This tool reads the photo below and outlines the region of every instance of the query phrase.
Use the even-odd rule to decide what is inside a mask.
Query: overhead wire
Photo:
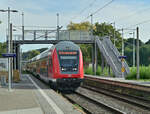
[[[90,4],[86,7],[81,10],[77,15],[73,16],[70,20],[71,22],[74,18],[75,19],[84,12],[89,8],[93,6],[96,1],[97,0],[92,0],[94,1],[90,2]],[[68,22],[64,25],[66,26]]]
[[[129,26],[124,29],[126,29],[136,26],[141,25],[147,23],[149,23],[150,21],[150,19],[143,21]]]
[[[82,22],[86,20],[92,15],[94,15],[109,5],[113,2],[115,1],[113,0],[110,1],[100,8],[95,11],[96,12],[91,13],[91,15],[88,15]]]
[[[84,12],[89,8],[93,6],[96,1],[97,0],[93,0],[89,5],[80,11],[78,15],[82,14]],[[71,20],[76,18],[77,17],[79,16],[74,16],[74,18],[73,16]]]
[[[150,10],[150,8],[147,8],[143,9],[136,11],[133,13],[129,15],[121,17],[121,18],[116,20],[116,21],[121,20],[121,21],[127,19],[129,19],[137,14],[141,13],[147,10]]]
[[[127,16],[125,16],[117,20],[117,21],[120,20],[121,21],[127,19],[131,19],[131,17],[135,16],[137,14],[141,13],[145,11],[150,10],[150,7],[146,8],[145,8],[137,11]],[[138,25],[140,25],[150,22],[150,19],[146,20],[145,20],[137,23],[124,28],[124,29],[128,29]]]

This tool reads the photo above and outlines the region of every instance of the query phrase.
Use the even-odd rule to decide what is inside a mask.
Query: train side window
[[[39,66],[39,62],[38,60],[36,64],[37,66],[38,68]]]

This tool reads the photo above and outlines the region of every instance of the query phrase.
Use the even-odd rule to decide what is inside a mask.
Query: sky
[[[62,28],[66,30],[67,23],[68,25],[71,21],[77,23],[85,21],[90,21],[90,18],[86,19],[86,17],[93,13],[106,4],[112,0],[0,0],[0,9],[6,9],[9,7],[12,9],[18,10],[20,12],[16,13],[11,13],[11,22],[12,22],[14,26],[21,26],[22,22],[22,17],[21,15],[23,11],[24,13],[24,25],[27,26],[41,26],[56,27],[57,22],[56,19],[56,14],[59,13],[59,20],[60,18],[59,25],[64,27]],[[138,26],[139,27],[140,35],[140,39],[144,42],[148,41],[150,38],[150,5],[150,0],[113,0],[113,2],[95,14],[93,16],[93,23],[97,22],[102,23],[102,22],[111,23],[115,22],[115,28],[118,29],[126,28],[127,29],[134,29]],[[0,42],[2,42],[6,41],[6,37],[7,19],[7,13],[0,12],[0,19],[2,22],[0,25]],[[26,51],[38,48],[46,47],[50,47],[52,45],[48,44],[50,45],[25,45],[21,46],[22,50]],[[129,33],[134,31],[130,30],[124,30],[124,37],[126,38],[133,37]],[[16,34],[20,34],[21,32],[19,28],[14,28],[17,30],[13,32],[14,36]]]

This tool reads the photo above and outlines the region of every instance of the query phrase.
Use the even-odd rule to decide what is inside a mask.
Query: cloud
[[[1,0],[0,9],[7,9],[8,5],[9,7],[10,5],[11,9],[16,9],[20,12],[18,13],[11,13],[11,20],[14,26],[15,25],[21,25],[21,14],[23,10],[24,12],[25,22],[25,26],[52,26],[56,27],[56,13],[60,13],[60,25],[64,25],[63,29],[70,21],[76,22],[80,22],[86,17],[93,12],[94,12],[105,4],[111,0],[97,0],[95,1],[93,6],[86,9],[84,12],[80,13],[82,9],[83,9],[89,5],[92,1],[86,0]],[[93,21],[96,22],[106,22],[110,23],[115,22],[116,24],[116,28],[119,29],[123,27],[123,28],[140,22],[145,20],[150,19],[149,10],[148,9],[140,13],[138,12],[143,9],[150,8],[149,0],[125,0],[127,1],[121,0],[115,0],[114,2],[93,16]],[[7,13],[0,13],[0,19],[4,23],[0,24],[0,35],[1,39],[0,41],[5,41],[6,32],[7,24]],[[150,26],[149,28],[150,23],[145,23],[147,24],[140,25],[140,37],[142,41],[146,42],[149,38],[149,32]],[[124,34],[126,38],[131,37],[127,34]],[[25,50],[30,49],[25,47],[24,47]],[[90,17],[89,19],[85,20],[86,21],[90,21]],[[135,26],[131,28],[135,28],[137,26]],[[134,14],[135,12],[135,15],[131,15]]]

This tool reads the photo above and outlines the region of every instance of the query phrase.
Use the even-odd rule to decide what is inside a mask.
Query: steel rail
[[[110,111],[115,114],[126,114],[126,112],[124,112],[107,104],[104,103],[91,98],[78,92],[74,92],[74,94],[75,94],[81,98],[86,99],[86,101],[88,101],[98,106],[103,108],[108,111]],[[72,101],[80,106],[85,110],[87,110],[85,111],[91,114],[94,112],[90,112],[90,111],[87,107],[80,105],[75,101],[68,97],[68,95],[64,95],[62,96],[66,96],[64,97]],[[91,105],[90,107],[92,107]]]
[[[113,80],[103,79],[98,78],[95,76],[84,75],[85,79],[85,80],[89,80],[88,79],[92,81],[100,81],[104,83],[109,84],[116,85],[122,87],[134,89],[142,91],[149,92],[150,94],[150,86],[141,85],[134,83],[126,82],[122,82]]]
[[[112,90],[102,88],[98,88],[98,89],[93,87],[87,86],[82,86],[81,89],[82,87],[95,92],[106,95],[107,96],[117,99],[130,104],[137,106],[141,108],[143,108],[150,111],[150,107],[149,104],[150,100],[144,99],[139,97],[131,96],[126,94],[122,94]],[[139,101],[134,101],[137,100]]]

